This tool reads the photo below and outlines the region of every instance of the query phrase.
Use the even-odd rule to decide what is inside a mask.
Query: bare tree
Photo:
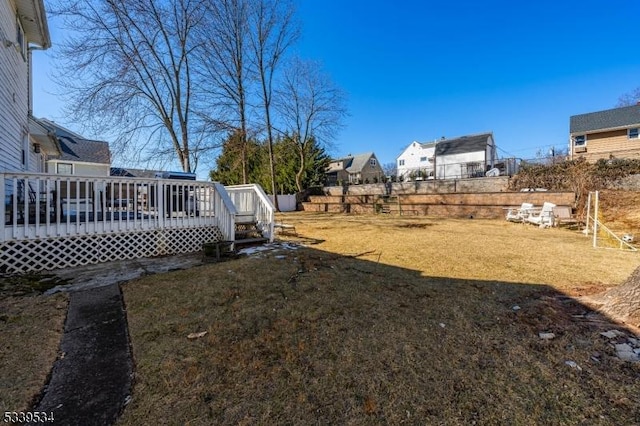
[[[205,9],[201,0],[77,0],[73,1],[59,1],[53,8],[56,14],[62,16],[67,26],[73,29],[73,36],[62,43],[57,62],[57,82],[66,91],[69,112],[78,121],[91,124],[97,132],[115,134],[114,150],[140,153],[151,150],[160,155],[169,155],[178,161],[184,171],[194,171],[192,163],[201,153],[211,149],[211,144],[206,142],[206,136],[193,137],[203,127],[198,123],[193,94],[195,77],[192,71],[192,53],[198,48],[193,30],[204,23]],[[199,141],[196,147],[190,145],[193,138]]]
[[[382,165],[383,171],[386,177],[387,176],[396,177],[397,175],[397,164],[394,162],[390,162]]]
[[[271,191],[274,196],[275,209],[279,210],[277,198],[273,145],[274,141],[271,115],[272,107],[274,78],[279,65],[285,53],[299,37],[299,30],[294,20],[294,10],[289,0],[254,0],[250,18],[251,31],[250,36],[250,41],[254,66],[259,78],[260,90],[259,96],[262,104],[264,116],[269,160],[269,168],[271,183]]]
[[[220,110],[225,118],[224,122],[216,123],[221,127],[226,127],[226,131],[237,134],[241,159],[243,184],[248,182],[248,162],[249,100],[252,82],[256,76],[248,57],[249,49],[248,41],[249,33],[249,0],[205,0],[209,20],[208,25],[199,28],[199,36],[204,48],[199,51],[198,72],[203,77],[201,91],[213,111]],[[214,117],[208,121],[216,122],[218,118]]]
[[[630,106],[635,105],[640,103],[640,87],[636,88],[636,89],[622,95],[618,100],[617,106],[619,107]]]
[[[347,114],[345,103],[345,96],[320,68],[317,63],[295,60],[286,69],[281,87],[277,92],[276,108],[280,115],[285,133],[290,133],[296,144],[299,157],[299,167],[295,179],[298,191],[302,191],[302,179],[306,165],[306,155],[313,140],[327,147],[342,125],[342,121]]]

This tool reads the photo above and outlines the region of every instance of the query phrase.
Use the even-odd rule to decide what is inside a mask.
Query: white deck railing
[[[125,233],[129,232],[217,226],[226,240],[233,240],[235,209],[221,185],[210,182],[180,180],[52,175],[31,173],[0,173],[0,216],[3,220],[0,242],[102,234]]]
[[[262,233],[263,236],[273,243],[274,237],[274,215],[275,209],[271,201],[260,185],[254,184],[227,186],[225,188],[231,199],[237,211],[237,215],[245,215],[249,214],[253,215],[258,228]]]
[[[238,212],[224,186],[217,182],[213,183],[215,190],[214,206],[222,206],[222,208],[214,209],[219,212],[217,225],[227,241],[235,241],[235,217]]]

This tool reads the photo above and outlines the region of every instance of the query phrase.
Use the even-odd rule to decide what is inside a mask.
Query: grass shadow
[[[204,424],[271,423],[309,424],[313,423],[526,424],[633,424],[640,420],[640,396],[636,390],[640,364],[620,361],[612,344],[629,338],[631,333],[550,286],[535,284],[425,276],[421,271],[393,266],[355,256],[346,256],[310,248],[295,250],[275,251],[229,262],[135,280],[123,286],[137,372],[133,397],[120,422],[124,425],[146,423]],[[599,334],[613,328],[619,330],[615,342]],[[200,339],[188,340],[188,334],[207,332]]]

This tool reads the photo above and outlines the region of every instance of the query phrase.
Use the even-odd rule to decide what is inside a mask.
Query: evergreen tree
[[[275,141],[273,146],[276,192],[284,194],[290,194],[298,191],[296,176],[300,169],[300,163],[299,148],[291,137],[284,137]],[[243,180],[241,151],[239,147],[241,143],[238,132],[228,136],[223,146],[223,150],[216,162],[216,169],[211,171],[210,176],[212,180],[228,185],[240,184]],[[303,188],[324,184],[325,177],[324,173],[329,162],[330,158],[325,151],[315,140],[311,140],[304,150],[304,170],[301,177],[301,181]],[[271,179],[269,153],[267,143],[250,140],[248,154],[248,170],[249,182],[260,184],[267,192],[271,193]]]
[[[210,172],[210,177],[212,181],[217,181],[225,185],[235,185],[244,183],[244,175],[243,170],[244,160],[246,160],[246,170],[248,170],[248,176],[249,182],[255,182],[259,180],[260,159],[262,147],[255,139],[248,139],[245,146],[245,142],[240,131],[235,131],[229,135],[223,144],[223,149],[216,161],[216,169]]]

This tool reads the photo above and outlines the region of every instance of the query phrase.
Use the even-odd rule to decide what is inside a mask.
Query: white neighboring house
[[[436,173],[436,179],[442,179],[484,177],[486,171],[493,167],[496,161],[496,148],[492,133],[484,133],[482,134],[464,136],[453,139],[447,139],[438,141],[435,149]]]
[[[436,142],[422,143],[414,141],[397,157],[397,176],[401,177],[405,180],[426,178],[433,178],[434,174],[435,156],[435,150]]]
[[[402,176],[403,180],[442,179],[467,178],[484,176],[486,171],[496,163],[496,148],[492,133],[483,133],[483,134],[464,136],[452,139],[443,139],[428,143],[412,142],[397,159],[398,177]]]
[[[43,0],[0,0],[0,153],[0,171],[27,171],[44,172],[47,155],[58,153],[54,142],[45,137],[38,141],[31,137],[31,131],[28,118],[32,111],[31,86],[31,53],[33,49],[48,49],[51,43]]]

